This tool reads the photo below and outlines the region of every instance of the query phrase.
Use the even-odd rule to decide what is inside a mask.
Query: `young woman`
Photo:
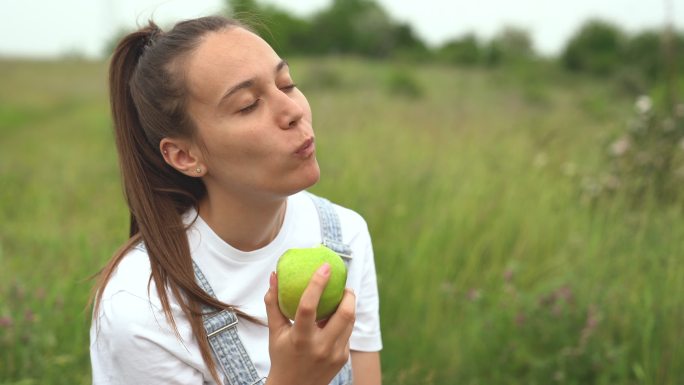
[[[166,33],[153,24],[125,37],[116,48],[110,66],[111,107],[126,199],[131,213],[130,237],[100,274],[95,297],[90,349],[94,384],[299,384],[351,384],[380,384],[380,338],[377,289],[372,247],[365,221],[357,214],[304,191],[320,179],[309,103],[290,77],[288,65],[266,42],[235,21],[221,17],[205,17],[179,23]],[[293,323],[280,313],[277,302],[277,278],[273,272],[279,256],[289,248],[314,246],[323,242],[341,246],[346,257],[350,254],[347,290],[337,310],[325,323],[315,322],[315,310],[330,273],[328,265],[323,265],[313,277],[302,298]]]

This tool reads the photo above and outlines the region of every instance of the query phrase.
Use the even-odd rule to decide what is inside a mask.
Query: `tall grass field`
[[[312,104],[322,180],[311,190],[359,212],[367,219],[373,239],[381,301],[383,379],[385,384],[682,384],[684,377],[684,214],[681,205],[663,205],[646,198],[640,206],[615,194],[610,199],[592,200],[586,184],[587,177],[599,174],[610,142],[625,128],[634,104],[612,81],[566,75],[542,64],[538,68],[462,69],[429,65],[403,65],[346,58],[290,60],[294,78]],[[105,62],[40,62],[0,60],[0,385],[90,384],[88,345],[90,279],[127,237],[128,217],[122,194],[108,107]]]

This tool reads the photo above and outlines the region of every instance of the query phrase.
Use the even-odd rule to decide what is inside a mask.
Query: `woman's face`
[[[214,185],[229,193],[283,197],[309,187],[319,181],[320,171],[315,155],[314,136],[311,109],[305,96],[295,87],[287,65],[263,39],[248,31],[237,27],[207,34],[197,49],[188,59],[185,73],[188,90],[188,110],[197,126],[199,136],[203,144],[201,154],[206,173],[203,177],[210,194]]]

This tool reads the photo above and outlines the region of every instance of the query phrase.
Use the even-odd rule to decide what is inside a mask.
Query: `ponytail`
[[[221,17],[207,17],[179,23],[166,35],[152,22],[147,26],[124,37],[117,46],[111,59],[109,77],[111,110],[125,196],[130,211],[130,225],[129,238],[99,274],[94,293],[94,314],[98,313],[104,289],[119,263],[134,246],[143,242],[150,260],[151,275],[148,287],[154,282],[164,313],[177,338],[181,337],[171,311],[169,293],[177,301],[188,320],[197,339],[202,356],[216,382],[221,384],[202,321],[202,304],[219,311],[230,309],[240,316],[254,322],[262,323],[241,311],[210,296],[196,284],[188,241],[182,215],[197,203],[207,193],[201,179],[187,176],[175,170],[165,162],[160,152],[159,143],[163,137],[192,137],[195,131],[194,126],[185,111],[184,86],[181,75],[172,70],[176,62],[195,48],[204,33],[239,25],[235,22]]]

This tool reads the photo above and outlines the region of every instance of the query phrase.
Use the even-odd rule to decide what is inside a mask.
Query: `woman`
[[[111,105],[122,176],[131,217],[130,237],[100,274],[96,291],[91,340],[91,356],[94,384],[345,384],[380,384],[378,299],[372,248],[366,224],[358,214],[304,192],[320,179],[309,103],[292,81],[287,65],[266,42],[236,22],[222,17],[205,17],[179,23],[167,33],[152,24],[125,37],[116,48],[110,66]],[[338,229],[337,240],[351,251],[347,289],[337,311],[324,323],[315,322],[316,305],[329,276],[329,266],[323,265],[314,275],[303,296],[293,324],[280,313],[277,302],[277,278],[273,272],[279,256],[289,248],[314,246],[329,237],[321,228]]]

